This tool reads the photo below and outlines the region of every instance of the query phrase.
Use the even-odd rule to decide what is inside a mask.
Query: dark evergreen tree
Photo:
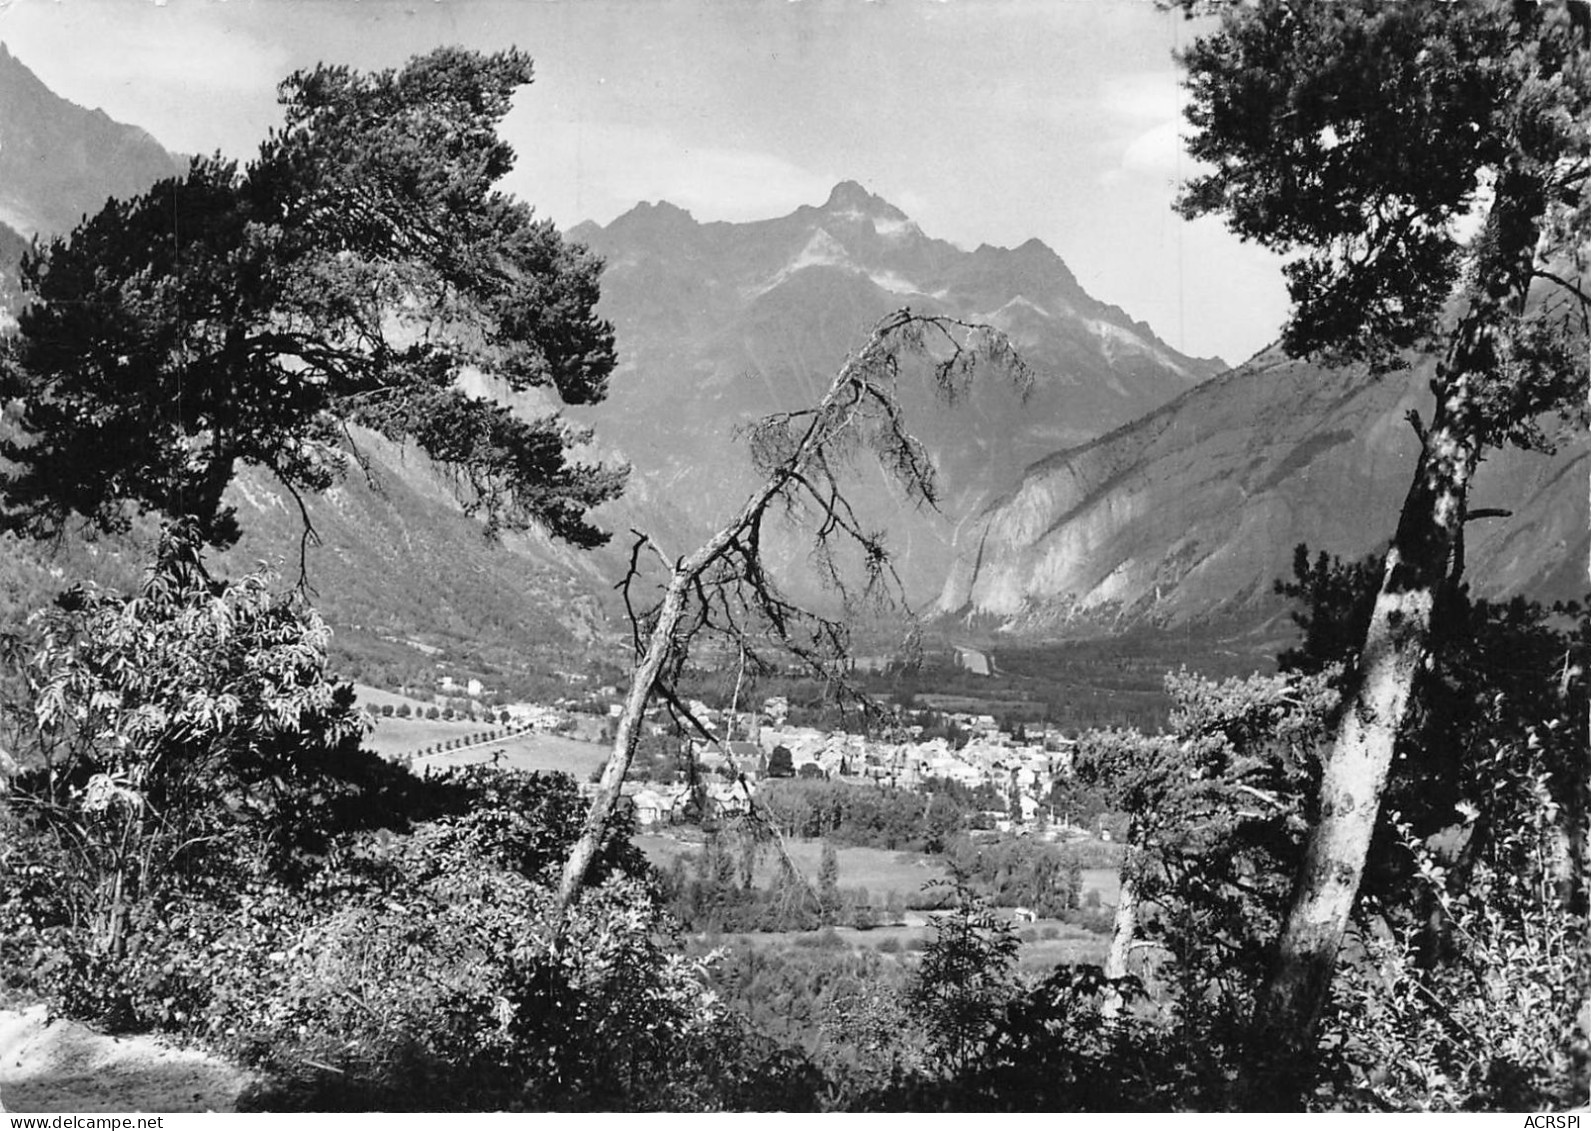
[[[818,884],[818,892],[825,916],[832,916],[839,905],[838,882],[839,869],[837,853],[832,843],[825,841],[821,850]]]
[[[776,745],[769,758],[767,774],[771,778],[786,778],[795,776],[795,769],[792,752],[786,747],[782,745]]]
[[[1584,404],[1590,299],[1580,280],[1591,222],[1591,64],[1583,0],[1525,3],[1514,0],[1356,0],[1328,5],[1267,1],[1226,7],[1220,28],[1186,51],[1192,155],[1213,170],[1190,181],[1180,202],[1186,214],[1222,213],[1236,232],[1292,256],[1286,271],[1295,306],[1282,340],[1289,352],[1367,361],[1373,371],[1399,365],[1407,348],[1437,350],[1430,421],[1410,413],[1422,446],[1320,786],[1320,817],[1312,829],[1271,974],[1256,1008],[1248,1086],[1253,1103],[1295,1104],[1308,1082],[1316,1030],[1361,878],[1414,683],[1432,651],[1432,610],[1460,573],[1469,486],[1485,449],[1506,443],[1542,446],[1541,414]]]
[[[20,435],[0,439],[5,525],[33,534],[53,533],[75,513],[111,530],[126,525],[129,507],[197,518],[208,540],[225,545],[240,533],[222,493],[243,462],[269,469],[293,495],[330,487],[349,460],[348,424],[366,424],[393,438],[409,439],[460,475],[462,502],[495,529],[536,524],[579,546],[604,541],[585,514],[621,489],[624,471],[572,462],[569,449],[586,437],[554,414],[532,421],[459,388],[466,367],[515,390],[548,388],[568,404],[602,400],[614,362],[612,328],[594,314],[600,262],[496,188],[515,157],[495,131],[516,89],[531,81],[531,59],[515,50],[486,56],[450,47],[412,60],[405,68],[366,75],[328,65],[292,75],[279,87],[286,118],[247,165],[209,156],[129,202],[113,201],[68,236],[50,241],[23,262],[28,303],[0,371],[0,393],[20,404]]]

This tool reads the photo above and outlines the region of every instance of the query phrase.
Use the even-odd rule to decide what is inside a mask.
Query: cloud
[[[1108,77],[1102,84],[1099,95],[1099,107],[1119,124],[1107,145],[1116,160],[1099,174],[1102,185],[1118,184],[1130,177],[1178,179],[1189,174],[1192,164],[1185,151],[1184,139],[1189,128],[1181,112],[1187,97],[1179,84],[1177,71],[1155,71]]]
[[[1119,165],[1122,171],[1149,175],[1181,175],[1190,163],[1184,148],[1185,123],[1179,119],[1172,119],[1161,123],[1133,138],[1122,152]]]
[[[805,169],[784,158],[757,149],[691,144],[664,132],[608,123],[537,121],[529,114],[516,111],[505,124],[504,132],[521,156],[520,165],[506,182],[506,187],[564,226],[589,218],[605,223],[641,200],[666,200],[705,220],[745,221],[786,214],[801,204],[821,203],[838,177]]]
[[[1172,69],[1107,76],[1101,85],[1099,101],[1103,109],[1120,118],[1140,121],[1178,118],[1187,96],[1181,87],[1179,73]]]

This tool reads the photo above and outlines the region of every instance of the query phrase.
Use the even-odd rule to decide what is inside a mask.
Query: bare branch
[[[1578,300],[1582,308],[1591,307],[1591,296],[1579,285],[1552,272],[1537,268],[1533,272],[1534,277],[1551,282],[1568,292]]]
[[[844,544],[861,554],[864,580],[860,596],[894,595],[904,608],[903,590],[881,536],[866,530],[839,483],[852,453],[865,443],[909,496],[931,504],[935,498],[934,469],[925,447],[908,431],[896,393],[902,353],[931,354],[936,386],[951,398],[969,383],[980,358],[1001,363],[1025,390],[1032,380],[1001,331],[956,319],[901,309],[876,322],[863,348],[844,362],[817,406],[771,415],[748,431],[754,464],[764,479],[735,515],[692,553],[671,563],[659,553],[669,577],[657,606],[638,616],[630,597],[647,537],[637,532],[627,572],[619,584],[630,617],[638,661],[584,829],[565,864],[558,895],[560,912],[571,906],[608,827],[639,738],[641,719],[654,695],[680,710],[673,684],[693,642],[704,632],[725,637],[761,666],[755,642],[760,637],[822,677],[841,698],[871,708],[866,696],[846,679],[839,663],[848,642],[847,626],[796,606],[780,594],[762,564],[762,524],[776,499],[793,516],[804,502],[817,510],[812,556],[824,581],[835,590],[851,613],[853,598],[836,547]]]
[[[1427,431],[1420,414],[1416,409],[1412,408],[1405,411],[1405,418],[1417,436],[1423,449],[1427,440]]]

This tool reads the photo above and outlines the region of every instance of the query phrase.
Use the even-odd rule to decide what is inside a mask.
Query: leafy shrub
[[[1013,927],[994,913],[968,888],[960,884],[954,889],[955,909],[933,920],[933,937],[928,942],[908,996],[914,1010],[922,1020],[932,1053],[952,1072],[964,1070],[981,1053],[996,1020],[1015,988],[1013,967],[1019,944]]]
[[[1587,917],[1572,910],[1554,889],[1555,813],[1543,773],[1520,772],[1521,758],[1500,749],[1493,770],[1493,802],[1504,819],[1473,862],[1446,863],[1394,815],[1398,838],[1414,863],[1419,886],[1433,898],[1453,951],[1433,962],[1423,923],[1402,923],[1378,904],[1371,907],[1362,958],[1343,969],[1336,987],[1336,1009],[1327,1022],[1323,1046],[1337,1070],[1321,1101],[1331,1106],[1370,1110],[1537,1110],[1568,1107],[1583,1101],[1591,1046],[1585,1003],[1591,999],[1591,972],[1584,961]]]
[[[44,855],[55,859],[61,891],[44,911],[46,923],[70,936],[58,940],[67,965],[92,982],[147,942],[141,932],[159,932],[168,908],[189,898],[209,898],[244,877],[324,846],[327,831],[389,816],[378,795],[405,775],[358,750],[358,737],[369,721],[354,705],[352,688],[329,677],[326,666],[327,627],[298,595],[276,596],[264,574],[221,583],[210,578],[201,561],[198,535],[190,525],[167,529],[141,588],[132,597],[88,586],[71,589],[35,621],[36,641],[15,658],[25,688],[9,719],[23,767],[12,777],[7,803],[19,849],[10,864],[24,870]],[[110,965],[80,957],[105,956]]]
[[[1103,1007],[1112,996],[1130,1004],[1142,998],[1142,988],[1133,979],[1110,980],[1095,966],[1062,966],[1036,985],[1013,994],[993,1022],[979,1053],[956,1074],[908,1080],[887,1099],[902,1108],[1031,1111],[1179,1111],[1199,1102],[1199,1093],[1184,1094],[1177,1090],[1187,1084],[1175,1070],[1180,1057],[1164,1031],[1138,1021],[1131,1013],[1111,1019]]]

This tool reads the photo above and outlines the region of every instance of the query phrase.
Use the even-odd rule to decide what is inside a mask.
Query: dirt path
[[[109,1037],[72,1022],[58,1020],[47,1023],[44,1005],[20,1011],[0,1011],[0,1101],[12,1112],[83,1113],[232,1111],[250,1076],[241,1069],[197,1051],[173,1048],[150,1036]]]

